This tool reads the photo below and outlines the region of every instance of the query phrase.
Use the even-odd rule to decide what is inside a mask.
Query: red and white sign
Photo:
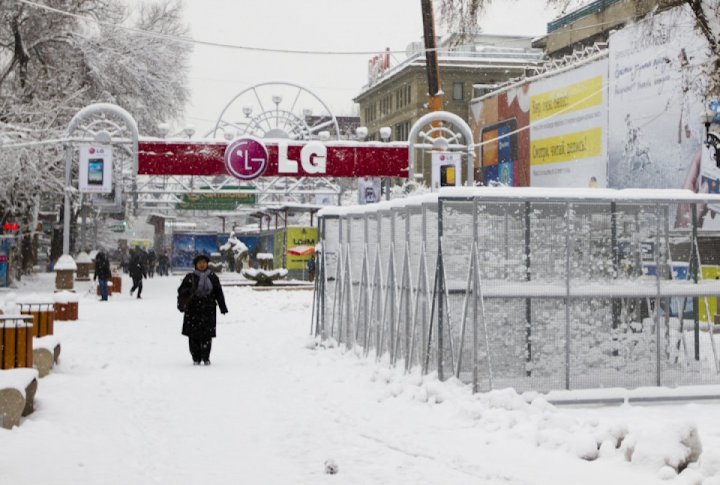
[[[224,156],[225,165],[228,172],[235,177],[244,180],[252,180],[262,175],[267,167],[268,163],[268,153],[266,148],[262,141],[253,137],[245,137],[233,141],[227,146]]]
[[[254,139],[267,149],[267,162],[263,171],[259,170],[261,163],[255,159],[260,157],[254,149],[250,150],[251,144],[239,146],[228,152],[234,158],[230,165],[235,168],[229,169],[225,156],[229,145],[225,142],[161,141],[139,141],[138,175],[186,175],[201,176],[232,175],[245,180],[259,176],[314,177],[395,177],[408,178],[408,146],[388,145],[371,145],[343,142],[324,143],[313,141],[306,143],[274,140],[268,143]],[[244,158],[237,154],[238,149],[247,149],[249,158]],[[231,145],[250,138],[245,137],[234,141]]]

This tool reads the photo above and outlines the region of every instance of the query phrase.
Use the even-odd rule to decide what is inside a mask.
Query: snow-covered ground
[[[56,322],[55,333],[62,344],[61,361],[47,377],[40,379],[35,411],[12,430],[0,430],[0,483],[17,485],[54,484],[352,484],[646,484],[659,483],[720,485],[720,402],[646,406],[555,408],[541,398],[505,390],[473,396],[465,386],[415,374],[408,375],[351,351],[316,344],[309,336],[312,293],[301,290],[256,291],[248,287],[225,287],[230,314],[219,317],[218,336],[213,345],[212,366],[192,366],[186,339],[180,335],[181,315],[174,306],[180,276],[146,279],[143,299],[130,298],[128,277],[123,280],[124,293],[99,303],[86,282],[75,284],[81,296],[79,322]],[[13,291],[21,300],[26,293],[51,294],[52,275],[38,275]],[[671,467],[702,447],[699,461],[677,475]],[[336,463],[338,474],[325,474],[325,461]],[[10,291],[2,290],[0,300],[6,299]]]

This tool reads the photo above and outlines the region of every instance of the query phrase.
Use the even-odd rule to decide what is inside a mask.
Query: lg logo
[[[327,158],[327,147],[321,143],[317,142],[311,142],[303,146],[300,155],[300,163],[305,174],[321,174],[326,172]],[[278,171],[282,174],[298,174],[298,162],[293,160],[289,159],[287,154],[288,144],[281,142],[278,146]]]
[[[231,142],[226,149],[224,158],[227,171],[237,178],[244,180],[251,180],[263,175],[269,164],[269,153],[262,140],[251,136],[247,136]],[[290,159],[288,155],[288,142],[279,141],[278,146],[278,175],[296,175],[300,173],[300,166],[303,174],[325,174],[327,167],[327,147],[322,143],[315,141],[309,142],[302,147],[299,161]]]

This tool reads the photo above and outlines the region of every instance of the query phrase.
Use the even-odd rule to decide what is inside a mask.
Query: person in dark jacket
[[[154,277],[156,261],[157,258],[154,249],[150,249],[147,253],[147,272],[150,278]]]
[[[168,276],[169,257],[165,249],[158,257],[158,274],[161,276]]]
[[[147,277],[144,254],[139,248],[135,248],[131,253],[129,265],[129,272],[133,282],[133,285],[129,293],[132,295],[137,288],[137,298],[140,299],[143,287],[142,279]]]
[[[184,315],[182,333],[189,338],[189,347],[194,365],[199,365],[201,361],[206,365],[210,365],[210,355],[212,339],[216,336],[216,305],[220,307],[221,314],[226,314],[228,310],[225,303],[223,291],[218,277],[208,268],[209,258],[204,255],[197,255],[193,261],[194,270],[185,276],[178,290],[178,308]]]
[[[111,277],[111,273],[110,264],[107,256],[101,251],[96,254],[95,262],[94,279],[98,281],[100,291],[101,301],[108,301],[108,281]]]

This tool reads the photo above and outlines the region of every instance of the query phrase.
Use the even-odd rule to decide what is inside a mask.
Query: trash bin
[[[0,315],[0,369],[10,369],[20,367],[25,367],[32,368],[33,364],[33,350],[32,346],[33,332],[32,316],[24,315],[11,316],[7,315]]]
[[[54,303],[51,301],[32,301],[18,302],[21,314],[25,315],[29,315],[33,317],[33,336],[38,337],[43,337],[47,335],[53,335],[54,331],[54,324],[55,316]]]
[[[112,292],[115,293],[121,293],[122,291],[122,279],[121,275],[113,275],[111,276],[112,288]],[[110,290],[110,286],[109,284],[109,288]]]
[[[67,255],[62,255],[55,264],[56,280],[56,290],[72,290],[74,287],[74,279],[73,274],[77,269],[77,265],[71,256]]]
[[[73,321],[78,319],[78,303],[79,299],[77,294],[66,291],[62,291],[55,293],[54,298],[55,321]]]
[[[77,267],[76,280],[81,281],[90,281],[90,272],[92,268],[93,264],[91,259],[89,255],[84,252],[80,252],[75,259],[75,262]]]

